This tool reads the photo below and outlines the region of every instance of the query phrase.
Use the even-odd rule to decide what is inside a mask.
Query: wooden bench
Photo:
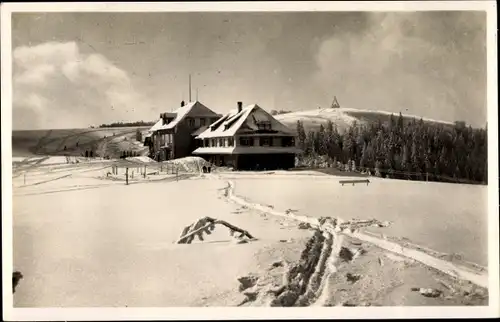
[[[368,185],[370,183],[369,179],[363,179],[361,180],[340,180],[339,183],[343,186],[345,184],[351,184],[351,182],[353,186],[357,183],[366,183]]]

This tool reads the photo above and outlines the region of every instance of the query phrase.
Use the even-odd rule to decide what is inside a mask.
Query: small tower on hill
[[[334,98],[334,99],[331,106],[332,109],[339,108],[340,108],[340,104],[339,104],[337,99],[335,95]]]

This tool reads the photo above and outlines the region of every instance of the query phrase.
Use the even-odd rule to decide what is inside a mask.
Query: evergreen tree
[[[317,136],[318,144],[318,151],[319,155],[327,155],[328,149],[328,144],[327,137],[325,129],[321,123]]]
[[[306,134],[304,129],[303,124],[299,119],[297,122],[297,134],[298,144],[300,149],[305,150],[306,148],[305,144],[306,142]]]
[[[399,131],[402,131],[404,127],[404,119],[400,111],[397,122],[397,127]]]
[[[305,140],[305,146],[306,154],[309,155],[316,156],[317,152],[317,151],[315,148],[315,132],[311,131],[309,131]]]
[[[410,152],[407,144],[403,144],[403,149],[401,163],[401,168],[400,166],[401,171],[406,172],[411,172],[412,169],[410,161]],[[405,175],[406,178],[409,179],[412,177],[409,175]]]
[[[396,125],[396,121],[394,116],[395,115],[391,113],[389,120],[388,126],[388,130],[391,131],[393,130]]]

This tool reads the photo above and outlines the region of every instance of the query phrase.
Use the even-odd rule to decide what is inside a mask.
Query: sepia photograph
[[[494,1],[395,2],[295,2],[217,3],[2,4],[2,167],[3,293],[4,319],[41,320],[47,310],[66,320],[92,317],[74,313],[87,309],[120,309],[117,319],[147,316],[157,309],[185,310],[176,318],[208,317],[201,309],[219,308],[212,318],[257,316],[248,310],[259,309],[261,317],[294,316],[274,308],[308,308],[301,316],[387,317],[444,316],[494,317],[499,315],[498,230],[498,130],[496,8]]]

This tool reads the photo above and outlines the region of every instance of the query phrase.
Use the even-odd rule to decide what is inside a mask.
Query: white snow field
[[[371,185],[339,186],[339,178],[311,171],[298,173],[281,171],[262,173],[219,172],[208,175],[197,173],[198,163],[196,159],[176,160],[182,172],[179,176],[169,173],[137,175],[125,186],[123,165],[140,174],[139,159],[133,159],[138,162],[137,168],[129,161],[119,161],[118,175],[109,176],[110,165],[105,163],[50,164],[29,166],[13,177],[13,238],[14,270],[22,272],[23,276],[14,294],[14,307],[112,307],[237,306],[248,297],[239,290],[238,277],[254,274],[265,276],[276,261],[297,262],[312,230],[298,229],[298,223],[240,206],[223,198],[228,179],[235,182],[235,193],[256,202],[274,205],[277,210],[296,209],[309,216],[336,216],[346,219],[366,217],[393,221],[393,227],[382,228],[385,235],[405,237],[418,244],[444,252],[460,253],[468,260],[485,265],[486,233],[485,187],[409,182],[371,178]],[[412,293],[408,287],[393,294],[392,269],[402,272],[397,263],[390,264],[386,261],[382,283],[377,275],[364,280],[364,293],[372,295],[365,299],[389,305],[452,305],[442,299],[426,299]],[[191,244],[175,244],[184,227],[205,216],[225,220],[251,233],[258,240],[238,244],[225,227],[217,226],[213,234]],[[418,281],[422,287],[438,286],[431,271],[414,266],[411,270],[399,276],[397,281]],[[372,249],[366,260],[377,264],[380,250]],[[348,298],[355,301],[360,292],[353,288]],[[396,295],[403,292],[404,300]],[[152,163],[147,168],[154,172]]]
[[[282,175],[278,173],[269,175],[229,174],[225,176],[235,182],[235,193],[257,203],[274,206],[278,210],[284,211],[288,209],[298,210],[298,214],[316,217],[326,216],[339,217],[347,220],[352,218],[369,219],[373,218],[394,223],[388,228],[370,228],[371,231],[382,233],[388,236],[401,238],[436,251],[459,256],[463,259],[487,267],[488,242],[487,231],[487,186],[394,180],[370,178],[370,184],[342,185],[338,182],[349,178],[324,175]]]
[[[126,185],[121,181],[97,179],[104,170],[98,168],[94,171],[77,171],[71,176],[43,183],[33,187],[14,187],[13,207],[14,269],[22,272],[24,276],[14,294],[14,307],[117,307],[215,306],[237,305],[244,297],[238,290],[237,276],[248,274],[249,270],[258,270],[262,260],[255,260],[256,256],[266,256],[270,261],[277,256],[262,255],[260,248],[272,253],[275,248],[271,246],[291,236],[280,227],[279,220],[263,220],[258,214],[238,211],[239,206],[227,202],[219,196],[226,184],[221,180],[202,179],[197,175],[193,179],[165,181]],[[225,220],[251,232],[259,240],[239,245],[229,236],[227,228],[218,226],[212,235],[202,243],[198,241],[189,245],[175,244],[183,228],[205,215]],[[293,236],[309,236],[310,232],[297,230]],[[22,181],[20,177],[13,180],[15,185]]]

